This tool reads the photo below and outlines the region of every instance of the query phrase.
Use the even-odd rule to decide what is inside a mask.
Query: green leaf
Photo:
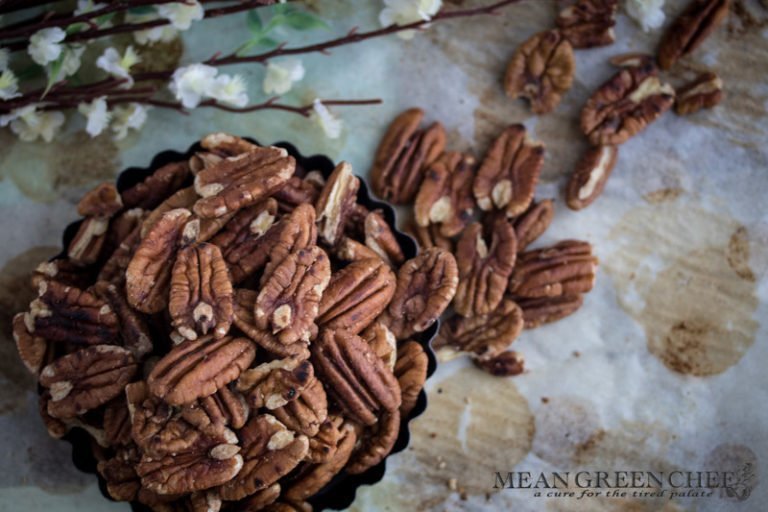
[[[263,24],[261,19],[256,9],[247,12],[247,24],[248,28],[252,34],[257,35],[261,35],[263,28]]]
[[[265,37],[261,38],[258,42],[258,46],[267,47],[275,47],[279,45],[280,43],[276,40],[270,37]]]
[[[326,22],[315,16],[309,13],[296,11],[286,16],[285,24],[291,28],[298,30],[310,30],[318,28],[329,30],[330,28]]]
[[[84,22],[79,22],[68,25],[65,30],[67,35],[72,35],[85,30],[89,25]]]
[[[62,51],[62,54],[57,60],[52,63],[48,69],[48,79],[46,87],[41,97],[41,99],[45,97],[50,90],[53,85],[57,82],[65,57]]]

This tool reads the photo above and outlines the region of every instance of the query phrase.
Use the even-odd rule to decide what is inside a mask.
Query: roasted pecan
[[[426,249],[434,247],[438,247],[453,253],[454,247],[453,241],[450,238],[442,236],[440,232],[440,226],[432,224],[425,228],[420,226],[413,221],[407,229],[407,232],[413,236],[421,249]]]
[[[78,204],[77,209],[79,215],[86,217],[94,217],[109,218],[122,209],[123,203],[118,191],[113,183],[102,183],[84,195]]]
[[[504,351],[519,335],[523,328],[524,323],[522,311],[514,301],[504,298],[496,309],[485,315],[480,315],[469,318],[455,316],[443,325],[441,332],[445,341],[453,348],[462,352],[471,353],[480,359],[489,359]]]
[[[254,317],[256,327],[272,334],[283,344],[290,345],[300,341],[307,342],[316,334],[315,318],[317,317],[322,295],[329,283],[331,275],[330,262],[325,252],[316,245],[291,254],[273,268],[270,273],[264,275],[262,287],[255,304]]]
[[[130,307],[122,291],[116,285],[103,281],[99,281],[94,286],[94,290],[110,307],[116,314],[119,322],[120,334],[123,346],[133,353],[135,359],[140,360],[153,350],[153,344],[150,332],[143,316]]]
[[[701,109],[711,108],[720,103],[723,97],[722,88],[723,87],[722,80],[714,73],[708,71],[697,76],[695,80],[678,90],[676,94],[675,111],[678,115],[687,115],[696,112]]]
[[[600,87],[589,99],[581,111],[580,126],[592,145],[619,145],[642,130],[673,105],[675,92],[671,86],[660,81],[653,63],[637,66],[625,67]]]
[[[518,375],[524,372],[524,359],[521,353],[513,351],[505,351],[489,359],[474,359],[475,365],[494,376],[502,377],[506,377]]]
[[[399,204],[411,201],[415,195],[421,182],[423,170],[434,162],[443,151],[445,144],[445,133],[441,124],[435,123],[425,130],[418,130],[423,117],[423,110],[413,108],[403,112],[391,123],[376,152],[374,163],[370,172],[372,186],[375,193],[386,200]]]
[[[514,267],[516,258],[516,241],[514,228],[503,218],[499,216],[491,227],[491,243],[489,248],[483,236],[482,227],[479,223],[472,224],[463,234],[458,244],[456,253],[459,281],[453,303],[455,311],[463,316],[485,315],[495,310],[501,301]]]
[[[122,394],[107,404],[104,409],[103,424],[106,442],[110,446],[127,446],[133,444],[133,440],[131,434],[132,428],[132,424],[125,396]]]
[[[140,232],[141,226],[136,226],[136,228],[124,239],[118,245],[99,272],[96,280],[114,283],[123,283],[126,278],[126,270],[131,260],[136,249],[141,241]]]
[[[345,470],[350,474],[359,474],[380,463],[391,451],[398,437],[400,426],[400,414],[398,409],[391,413],[386,413],[376,425],[367,428],[362,437],[360,446],[354,453]]]
[[[473,192],[479,207],[486,211],[496,208],[505,211],[508,217],[517,216],[525,211],[533,199],[534,191],[543,162],[544,150],[543,144],[529,140],[524,125],[516,124],[505,129],[494,142],[483,160],[473,183]]]
[[[252,419],[240,430],[239,434],[243,449],[242,452],[244,463],[241,471],[230,481],[221,486],[219,490],[221,497],[226,500],[239,500],[271,486],[296,467],[308,452],[308,440],[306,436],[296,435],[271,415],[263,414]]]
[[[160,399],[151,395],[146,382],[142,380],[125,385],[125,396],[131,422],[131,436],[135,443],[142,449],[148,448],[153,440],[165,427],[173,415],[173,410],[169,405]]]
[[[320,464],[328,462],[335,456],[338,445],[344,434],[343,428],[345,420],[341,415],[333,414],[320,424],[317,434],[310,438],[309,451],[307,458],[311,463]]]
[[[405,257],[401,247],[390,226],[381,211],[377,210],[368,213],[364,222],[364,228],[365,244],[371,249],[385,262],[391,266],[398,265],[404,261]]]
[[[93,283],[93,273],[92,269],[80,266],[72,262],[65,258],[59,258],[40,263],[35,269],[32,275],[31,282],[34,287],[39,287],[40,282],[45,281],[56,281],[66,285],[74,286],[78,288],[85,289]]]
[[[522,309],[525,322],[525,328],[529,329],[537,327],[543,324],[553,322],[566,317],[573,313],[580,308],[583,302],[583,296],[579,294],[565,295],[551,297],[527,298],[517,299],[517,303]]]
[[[295,399],[272,411],[275,417],[288,427],[289,429],[312,438],[317,435],[321,424],[328,418],[328,405],[326,393],[320,380],[313,378]]]
[[[291,212],[298,206],[302,204],[315,204],[322,190],[323,186],[313,179],[302,178],[294,174],[280,190],[274,193],[272,197],[276,200],[281,212]]]
[[[682,57],[694,51],[717,27],[727,15],[730,5],[730,0],[693,0],[688,6],[669,27],[661,41],[658,51],[658,62],[662,69],[669,69]]]
[[[135,500],[141,486],[141,482],[135,470],[135,466],[138,462],[140,458],[135,446],[117,448],[114,456],[98,463],[97,468],[98,472],[105,481],[107,491],[110,497],[117,501],[131,501]]]
[[[314,373],[312,365],[308,360],[302,360],[294,358],[277,359],[247,370],[243,371],[237,381],[237,390],[244,394],[249,406],[254,409],[265,407],[271,411],[284,406],[298,397],[314,378]]]
[[[227,158],[215,166],[200,171],[195,177],[195,189],[202,198],[194,205],[194,212],[202,218],[216,218],[256,203],[280,189],[294,173],[295,161],[284,149],[273,147],[259,148],[252,151]]]
[[[239,377],[240,373],[250,365],[255,356],[255,347],[249,340],[242,338],[225,337],[217,340],[207,339],[185,341],[175,347],[157,363],[150,373],[147,381],[151,392],[172,405],[183,405],[212,394],[222,387]]]
[[[349,417],[366,425],[373,425],[382,411],[391,412],[399,408],[401,401],[399,385],[392,372],[360,337],[347,331],[325,329],[311,347],[313,363],[316,371],[327,383],[329,391]]]
[[[354,176],[351,165],[346,162],[342,162],[334,169],[318,198],[316,204],[316,220],[318,227],[318,235],[321,241],[330,246],[335,245],[343,234],[346,219],[356,200],[360,182],[358,178]]]
[[[418,226],[425,228],[432,224],[438,224],[440,228],[440,234],[445,237],[449,237],[459,234],[471,220],[475,204],[472,189],[475,161],[474,157],[456,152],[447,152],[442,155],[426,172],[415,201],[414,210],[415,219]]]
[[[95,345],[64,356],[43,368],[39,381],[42,386],[50,391],[50,400],[48,404],[48,413],[55,418],[71,418],[103,405],[122,393],[125,386],[133,377],[137,370],[137,365],[131,353],[125,349],[111,345]]]
[[[214,338],[221,338],[228,333],[233,318],[233,290],[226,264],[218,247],[211,244],[197,244],[183,248],[178,252],[173,269],[170,287],[169,310],[173,325],[180,334],[187,339],[193,340],[212,331]]]
[[[275,240],[269,251],[269,259],[264,270],[264,276],[271,275],[274,267],[278,265],[291,254],[315,245],[317,238],[317,231],[315,221],[315,209],[310,205],[306,204],[297,206],[288,216],[282,218],[280,222],[273,227],[274,231],[268,234],[271,240]]]
[[[571,44],[575,48],[588,48],[613,44],[615,38],[614,29],[617,6],[617,0],[577,0],[575,3],[561,10],[555,22],[560,32]]]
[[[150,230],[138,246],[126,270],[126,291],[129,303],[136,309],[145,313],[155,313],[164,309],[167,303],[172,266],[170,262],[177,249],[185,226],[191,214],[190,210],[182,209],[176,209],[165,213],[162,217]]]
[[[383,319],[398,339],[405,339],[425,330],[436,321],[451,302],[456,292],[459,281],[457,265],[453,255],[443,249],[433,248],[421,252],[418,256],[407,261],[398,269],[397,286]]]
[[[199,400],[199,405],[211,419],[212,422],[236,429],[241,429],[248,419],[250,411],[245,399],[239,392],[232,391],[229,387],[223,386],[214,394]]]
[[[525,212],[515,219],[514,224],[518,252],[522,251],[529,245],[541,236],[551,223],[554,213],[554,202],[550,199],[546,199],[538,202],[534,201]]]
[[[366,245],[344,235],[340,240],[332,249],[332,254],[342,261],[351,262],[367,259],[381,260],[380,255]]]
[[[332,274],[330,282],[320,302],[317,320],[318,325],[330,329],[345,329],[354,334],[359,333],[373,321],[387,306],[395,290],[396,282],[394,273],[379,259],[364,259],[351,263],[339,271]]]
[[[125,207],[129,209],[138,207],[147,210],[151,210],[155,208],[169,196],[182,187],[187,181],[190,175],[188,164],[184,162],[174,162],[166,165],[156,170],[141,182],[121,192],[122,201]]]
[[[218,493],[214,489],[202,492],[194,492],[185,499],[185,507],[182,512],[220,512],[222,505],[222,501]]]
[[[417,403],[419,395],[424,386],[426,380],[429,361],[427,356],[420,344],[414,341],[409,341],[402,344],[398,349],[394,372],[401,389],[402,401],[400,408],[400,416],[406,419]]]
[[[108,230],[103,251],[105,256],[111,256],[119,247],[124,240],[130,236],[138,226],[141,226],[146,215],[145,211],[139,208],[126,210],[115,216],[111,219]]]
[[[504,80],[504,87],[507,95],[514,99],[522,96],[530,101],[532,112],[539,114],[550,113],[559,103],[563,94],[569,90],[572,84],[575,68],[573,49],[570,42],[557,30],[550,30],[536,34],[523,43],[517,50],[508,64]]]
[[[376,321],[367,327],[361,334],[361,338],[369,344],[374,352],[385,364],[388,368],[393,369],[397,358],[397,340],[395,336],[387,325],[381,321]]]
[[[19,356],[26,367],[32,374],[37,375],[44,364],[46,364],[49,353],[49,349],[48,344],[44,338],[40,336],[31,334],[25,323],[25,313],[19,313],[14,316],[12,321],[13,329],[13,336]]]
[[[105,243],[107,230],[109,225],[109,219],[100,217],[88,217],[82,221],[77,232],[71,241],[67,250],[67,254],[70,260],[80,265],[86,266],[95,263],[101,255]]]
[[[593,288],[598,261],[592,254],[591,245],[587,242],[572,240],[565,240],[550,247],[521,253],[509,282],[509,289],[513,296],[531,298],[560,296],[587,292]]]
[[[46,391],[40,394],[38,402],[38,412],[50,436],[55,439],[60,439],[70,431],[71,420],[63,421],[50,415],[48,412],[48,405],[51,399],[49,391]]]
[[[240,137],[222,132],[217,132],[206,135],[202,138],[200,143],[203,148],[224,157],[235,156],[245,153],[251,152],[260,149],[258,146]]]
[[[191,156],[188,161],[188,165],[191,172],[195,175],[204,169],[217,165],[224,159],[224,157],[216,153],[205,151],[198,152]]]
[[[611,145],[590,146],[577,163],[566,189],[566,203],[570,209],[579,210],[588,206],[601,194],[614,167],[618,156],[618,147]]]
[[[238,510],[241,510],[245,512],[266,510],[266,508],[274,503],[280,496],[282,489],[280,483],[276,483],[238,502]]]

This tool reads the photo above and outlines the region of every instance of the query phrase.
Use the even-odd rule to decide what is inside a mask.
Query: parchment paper
[[[390,118],[406,107],[420,106],[447,127],[450,147],[482,155],[490,139],[508,123],[523,122],[548,148],[538,196],[558,198],[555,221],[538,245],[572,237],[592,241],[601,262],[596,285],[577,314],[557,323],[524,332],[513,348],[525,354],[527,373],[511,379],[491,378],[461,359],[442,365],[428,384],[429,410],[412,424],[411,448],[391,458],[383,482],[361,490],[352,510],[637,510],[759,510],[768,496],[765,475],[768,447],[766,312],[768,308],[768,176],[768,116],[768,43],[764,27],[742,27],[744,18],[735,15],[683,64],[694,69],[712,67],[725,81],[725,101],[715,109],[682,119],[670,113],[621,148],[619,161],[602,197],[586,210],[575,214],[564,207],[561,189],[585,144],[577,125],[578,110],[593,90],[613,73],[606,58],[627,51],[652,51],[661,33],[645,34],[622,13],[618,17],[616,45],[577,52],[577,81],[555,113],[535,118],[524,102],[505,99],[500,83],[505,63],[520,42],[551,25],[558,9],[554,1],[528,0],[503,11],[503,15],[437,25],[407,43],[393,37],[303,59],[308,76],[287,98],[298,103],[316,97],[382,97],[384,106],[334,110],[345,119],[343,138],[330,142],[303,119],[272,113],[238,116],[203,109],[188,117],[154,110],[144,131],[116,144],[104,136],[92,141],[72,122],[64,139],[49,145],[17,143],[10,134],[0,131],[0,211],[4,240],[0,247],[0,323],[3,339],[0,361],[0,441],[4,462],[0,470],[0,510],[115,510],[128,510],[126,505],[105,502],[96,488],[95,477],[79,473],[69,462],[69,445],[50,440],[37,416],[33,381],[18,362],[9,333],[11,316],[33,297],[25,282],[36,262],[57,252],[62,228],[76,217],[74,204],[83,190],[131,165],[144,165],[160,149],[183,149],[206,132],[222,130],[251,135],[264,142],[291,139],[305,154],[320,152],[352,162],[358,174],[366,175],[373,151]],[[751,463],[750,496],[744,502],[716,491],[709,498],[572,497],[536,497],[531,489],[494,489],[495,473],[606,471],[738,471]],[[328,0],[311,3],[340,32],[352,26],[373,27],[381,4],[377,1]],[[209,39],[198,34],[156,51],[155,58],[190,62],[210,56]],[[205,24],[223,48],[236,46],[246,35],[242,19],[223,19]],[[251,98],[258,98],[262,67],[242,68],[252,85]],[[664,10],[670,20],[686,2],[668,0]],[[766,8],[757,3],[746,6],[764,20]],[[685,76],[680,70],[671,77],[677,86]]]

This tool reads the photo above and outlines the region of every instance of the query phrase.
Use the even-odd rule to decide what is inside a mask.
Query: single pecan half
[[[133,440],[131,434],[132,428],[132,424],[125,396],[122,394],[107,404],[104,408],[103,425],[106,441],[109,446],[128,446],[133,444]]]
[[[354,176],[351,165],[346,162],[342,162],[334,170],[329,177],[315,204],[316,212],[316,220],[318,227],[318,237],[324,243],[330,246],[335,245],[343,234],[345,223],[351,209],[356,202],[360,182],[358,178]]]
[[[514,226],[517,243],[517,251],[520,252],[537,239],[544,233],[551,223],[554,215],[554,201],[550,199],[546,199],[538,202],[534,201],[525,212],[514,220]]]
[[[400,414],[402,418],[407,418],[415,406],[426,381],[429,361],[427,356],[422,346],[418,343],[414,341],[407,341],[398,348],[394,372],[401,389],[402,401],[400,408]]]
[[[95,345],[64,356],[43,368],[40,374],[40,385],[49,390],[51,399],[48,403],[48,413],[55,418],[72,418],[103,405],[122,393],[125,386],[133,378],[137,371],[137,365],[131,353],[123,348],[111,345]]]
[[[294,358],[277,359],[243,371],[237,381],[236,387],[239,392],[243,393],[249,406],[254,409],[265,407],[270,410],[282,407],[299,397],[303,391],[315,377],[312,365],[308,360],[302,360]]]
[[[328,417],[328,402],[326,393],[320,380],[314,377],[304,388],[297,397],[281,407],[273,410],[272,414],[291,430],[311,438],[317,435],[321,425]]]
[[[250,409],[244,397],[239,392],[233,391],[227,386],[223,386],[214,394],[199,400],[199,405],[211,419],[213,423],[231,427],[233,429],[241,429],[248,419],[250,413]]]
[[[317,231],[315,221],[315,210],[312,205],[304,204],[297,207],[287,216],[283,217],[273,228],[274,232],[268,234],[273,244],[269,250],[269,259],[264,270],[264,276],[271,275],[274,267],[278,265],[291,254],[315,245],[317,238]]]
[[[98,281],[93,288],[97,295],[105,301],[116,314],[119,322],[120,337],[124,347],[131,351],[136,359],[140,360],[154,349],[151,335],[144,317],[130,306],[125,298],[123,288],[105,281]]]
[[[505,211],[508,217],[514,217],[524,212],[531,203],[543,162],[544,152],[543,144],[529,140],[524,125],[516,124],[505,129],[493,143],[481,164],[473,184],[473,192],[479,207],[486,212],[495,208]]]
[[[443,249],[433,248],[423,251],[415,257],[405,262],[398,272],[396,289],[383,320],[398,339],[406,339],[417,333],[424,331],[436,321],[454,298],[459,282],[458,270],[454,256]]]
[[[308,440],[306,436],[296,435],[271,415],[263,414],[253,418],[240,430],[239,435],[243,449],[242,453],[244,461],[242,469],[233,479],[220,487],[219,492],[224,500],[239,500],[271,486],[295,468],[308,452]]]
[[[111,498],[117,501],[131,501],[135,500],[141,486],[140,479],[136,473],[135,466],[140,459],[138,452],[135,446],[121,447],[116,450],[113,457],[98,462],[97,469],[98,473],[105,480],[107,492]]]
[[[522,354],[514,351],[505,351],[489,359],[473,359],[474,363],[480,368],[493,376],[502,377],[508,377],[518,375],[524,372],[524,359]]]
[[[218,165],[224,158],[224,157],[216,153],[208,151],[201,151],[194,154],[189,158],[188,163],[189,169],[194,176],[204,169]]]
[[[147,379],[150,391],[172,405],[181,405],[190,403],[197,399],[211,395],[219,389],[237,378],[251,363],[255,357],[255,347],[247,338],[224,337],[216,340],[203,338],[198,341],[188,340],[176,346],[155,365]]]
[[[196,244],[181,249],[177,254],[176,261],[173,267],[168,308],[175,328],[184,338],[193,340],[212,331],[214,338],[221,338],[228,333],[233,318],[233,290],[226,264],[218,247],[211,244]]]
[[[188,164],[184,162],[175,162],[166,165],[156,170],[141,182],[121,192],[122,202],[126,208],[141,208],[145,210],[153,210],[169,196],[181,188],[187,182],[190,175]]]
[[[572,240],[565,240],[547,248],[529,251],[520,254],[512,276],[509,281],[509,290],[514,296],[532,298],[561,296],[587,292],[593,288],[598,261],[592,253],[591,245],[587,242]]]
[[[13,318],[12,322],[14,339],[18,353],[25,366],[32,374],[37,375],[42,367],[46,362],[49,352],[48,344],[44,338],[40,336],[31,334],[25,323],[25,313],[18,313]]]
[[[589,48],[609,45],[613,43],[615,39],[614,29],[616,12],[618,4],[617,0],[577,0],[576,2],[560,11],[555,23],[561,33],[571,44],[575,48]]]
[[[471,156],[456,152],[446,152],[434,163],[427,170],[420,188],[415,200],[414,213],[416,224],[421,227],[425,228],[432,224],[438,224],[440,228],[440,234],[445,237],[451,237],[460,233],[471,220],[475,204],[472,188],[474,177],[475,158]]]
[[[391,412],[399,408],[401,401],[399,385],[391,370],[376,355],[366,342],[359,337],[347,331],[325,329],[311,347],[313,364],[317,373],[328,384],[328,391],[336,400],[349,417],[365,425],[373,425],[382,411]]]
[[[655,66],[651,63],[624,68],[597,89],[585,104],[581,112],[580,123],[581,128],[593,145],[617,145],[623,143],[643,129],[671,107],[674,101],[675,90],[668,84],[660,81]]]
[[[293,175],[288,181],[279,191],[275,192],[272,196],[277,202],[279,207],[279,211],[290,213],[298,206],[302,204],[315,204],[321,192],[324,185],[324,181],[320,182],[310,178]]]
[[[215,166],[200,171],[195,177],[195,189],[202,198],[194,205],[194,212],[202,218],[216,218],[256,203],[280,189],[295,172],[295,160],[282,148],[268,147],[258,149],[227,158]]]
[[[381,260],[379,254],[364,244],[344,235],[332,249],[332,254],[341,261],[352,262],[367,259]]]
[[[618,147],[611,145],[590,146],[577,163],[566,189],[566,203],[572,210],[580,210],[590,205],[601,194],[614,167],[618,156]]]
[[[391,451],[398,437],[400,426],[400,414],[398,409],[393,412],[384,414],[381,420],[374,425],[366,428],[360,440],[360,446],[355,450],[345,470],[350,474],[359,474],[380,463]]]
[[[443,325],[441,332],[445,342],[452,348],[463,352],[467,352],[483,360],[491,358],[505,350],[519,335],[523,329],[524,323],[522,311],[514,301],[504,298],[496,309],[485,315],[480,315],[469,318],[455,316]]]
[[[355,261],[333,274],[320,302],[317,320],[318,325],[330,329],[345,329],[354,334],[359,333],[373,321],[387,306],[396,288],[396,281],[394,273],[379,258]]]
[[[440,232],[440,226],[431,223],[428,227],[422,227],[413,221],[406,230],[414,238],[421,249],[426,249],[434,247],[438,247],[450,252],[454,252],[454,244],[452,238],[444,237]]]
[[[517,248],[514,228],[503,217],[499,217],[491,226],[491,242],[489,247],[483,236],[482,224],[474,223],[464,232],[457,246],[456,256],[459,278],[459,282],[453,302],[455,311],[465,317],[488,314],[496,309],[502,299],[515,264]]]
[[[532,112],[539,114],[550,113],[559,103],[563,94],[569,90],[572,84],[575,70],[575,63],[571,43],[557,30],[550,30],[536,34],[523,43],[515,52],[507,67],[504,80],[504,87],[507,95],[512,98],[525,97],[530,101]]]
[[[666,70],[671,68],[680,58],[693,52],[718,26],[724,20],[728,13],[730,5],[730,0],[693,0],[669,27],[661,41],[658,51],[658,61],[661,68]]]
[[[375,193],[386,200],[399,204],[411,201],[415,195],[421,182],[423,170],[436,160],[445,147],[445,133],[441,124],[435,123],[425,130],[418,130],[424,114],[421,109],[413,108],[402,112],[390,125],[377,150],[370,174],[372,187]]]
[[[222,132],[214,132],[203,137],[200,142],[201,146],[207,150],[223,157],[234,156],[258,150],[259,146],[237,136]]]
[[[722,81],[715,73],[709,72],[705,72],[696,77],[692,82],[679,89],[676,94],[675,111],[678,115],[686,115],[694,113],[702,109],[706,109],[711,108],[718,104],[722,101],[723,95],[722,89],[723,87]]]
[[[88,217],[81,222],[77,232],[69,244],[67,251],[67,255],[71,261],[77,264],[85,266],[94,264],[100,258],[106,239],[106,235],[109,224],[109,219],[101,217]]]
[[[369,212],[365,218],[364,225],[364,230],[365,244],[379,256],[386,263],[391,266],[398,265],[404,261],[405,257],[403,252],[391,227],[380,210]]]
[[[583,303],[583,295],[578,294],[549,297],[529,298],[520,298],[516,301],[523,311],[523,316],[526,329],[534,328],[546,323],[557,321],[570,315],[580,308]]]
[[[129,303],[136,309],[144,313],[156,313],[164,309],[167,303],[172,266],[169,264],[178,247],[183,230],[191,214],[190,210],[182,209],[176,209],[168,212],[153,226],[138,246],[126,270],[126,291]]]
[[[77,206],[78,214],[85,217],[95,217],[110,218],[123,208],[123,202],[116,187],[113,183],[103,183],[88,192],[82,197]]]

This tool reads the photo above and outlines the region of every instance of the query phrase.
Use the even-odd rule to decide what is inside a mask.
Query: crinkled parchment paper
[[[405,107],[420,106],[446,126],[451,147],[482,153],[490,140],[507,123],[522,122],[548,147],[539,196],[559,199],[554,222],[539,245],[570,237],[592,241],[601,262],[596,286],[576,316],[524,333],[514,346],[526,356],[527,373],[512,379],[490,378],[462,360],[442,365],[428,384],[430,409],[410,426],[414,437],[408,450],[391,458],[383,482],[360,490],[352,510],[666,510],[759,510],[768,496],[768,418],[766,372],[768,365],[768,151],[768,31],[758,26],[744,27],[745,15],[733,15],[681,68],[715,68],[725,81],[725,101],[715,109],[682,119],[670,113],[621,148],[619,161],[602,197],[586,210],[575,214],[564,207],[560,191],[585,144],[576,124],[579,108],[593,90],[613,73],[606,58],[625,51],[652,51],[660,33],[644,33],[622,13],[617,20],[618,43],[606,48],[578,51],[576,83],[554,114],[533,117],[524,102],[505,99],[500,83],[506,61],[520,42],[551,24],[558,9],[554,0],[526,0],[500,15],[437,25],[408,43],[393,37],[306,58],[307,77],[287,98],[298,103],[317,97],[382,97],[383,107],[337,109],[347,126],[341,140],[329,141],[302,119],[274,113],[238,116],[203,109],[188,117],[154,110],[144,131],[116,144],[104,136],[92,141],[73,125],[65,137],[49,145],[22,144],[0,131],[0,218],[4,221],[0,249],[0,444],[4,460],[0,473],[0,510],[89,510],[127,510],[127,505],[107,503],[100,496],[93,476],[80,474],[69,462],[69,445],[49,440],[37,416],[33,381],[18,363],[9,334],[11,316],[32,298],[25,280],[36,262],[56,253],[62,228],[76,217],[74,205],[81,191],[131,165],[145,165],[160,149],[182,149],[210,130],[225,130],[254,136],[264,142],[290,139],[305,153],[320,152],[351,161],[359,174],[365,175],[376,144],[388,121]],[[596,496],[588,498],[549,497],[524,489],[493,490],[495,473],[606,471],[738,471],[751,463],[750,498],[742,502],[716,491],[712,497],[682,499]],[[328,0],[312,3],[340,31],[353,25],[375,26],[379,1]],[[208,56],[208,43],[198,35],[156,51],[154,57],[188,62]],[[235,47],[245,35],[242,20],[225,19],[206,24],[222,38],[221,48]],[[257,98],[263,68],[243,67]],[[665,10],[669,19],[682,9],[684,1],[668,0]],[[759,18],[768,18],[767,9],[756,2],[747,6]],[[685,73],[679,70],[672,78],[679,84]]]

